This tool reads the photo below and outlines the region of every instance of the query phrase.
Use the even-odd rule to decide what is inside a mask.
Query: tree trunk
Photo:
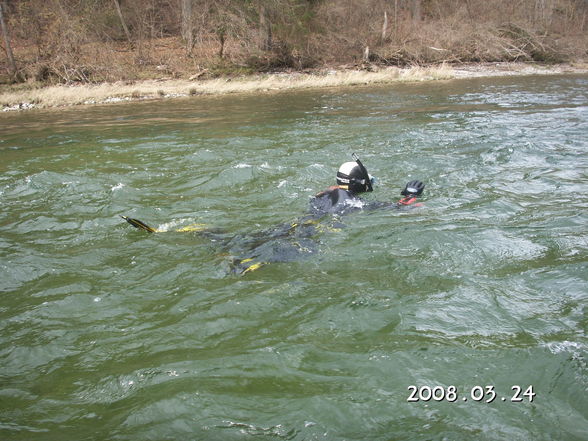
[[[382,42],[384,42],[386,38],[387,31],[388,25],[388,18],[387,13],[388,12],[384,11],[384,20],[382,28],[381,38]]]
[[[260,50],[267,51],[271,50],[273,44],[272,40],[271,23],[269,19],[269,15],[265,6],[262,4],[259,9],[260,35]]]
[[[128,41],[132,44],[132,41],[130,33],[127,27],[121,10],[120,5],[118,0],[113,0],[120,20]]]
[[[421,0],[412,0],[411,7],[411,12],[412,20],[415,22],[420,22],[421,20]]]
[[[364,63],[369,63],[370,53],[370,51],[369,46],[366,46],[364,50],[362,59]]]
[[[219,38],[220,45],[219,54],[219,58],[222,59],[224,58],[224,52],[226,40],[226,34],[225,32],[221,30],[222,31],[217,32],[217,34]]]
[[[4,19],[2,10],[2,6],[0,3],[0,25],[4,40],[5,41],[6,51],[11,72],[11,74],[14,80],[17,80],[18,76],[18,72],[15,61],[11,46],[8,31]]]
[[[398,0],[395,0],[394,7],[394,29],[395,37],[398,33]]]
[[[192,0],[181,0],[181,12],[182,16],[181,29],[182,37],[185,43],[187,53],[190,54],[193,48],[194,44],[193,32],[192,9]]]

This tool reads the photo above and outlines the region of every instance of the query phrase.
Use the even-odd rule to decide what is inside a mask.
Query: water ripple
[[[48,439],[191,439],[224,440],[251,438],[298,440],[319,439],[582,439],[587,431],[586,306],[588,100],[585,76],[461,81],[372,88],[138,104],[71,111],[5,116],[0,182],[0,356],[0,429],[8,439],[23,440],[40,435]],[[272,228],[289,226],[306,212],[309,197],[333,182],[336,168],[356,150],[380,184],[367,200],[395,201],[406,180],[421,179],[427,182],[423,209],[411,211],[377,210],[325,221],[304,258],[273,263],[239,277],[230,271],[234,259],[271,234]],[[408,385],[458,387],[462,398],[475,386],[493,385],[499,397],[495,403],[433,401],[408,403]],[[137,217],[165,232],[150,235],[121,222],[120,214]],[[512,385],[533,386],[537,395],[533,402],[510,402]],[[208,232],[175,233],[176,228],[201,223]]]

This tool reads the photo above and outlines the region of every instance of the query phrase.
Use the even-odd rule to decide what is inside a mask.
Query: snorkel
[[[367,171],[367,170],[360,160],[356,153],[352,153],[352,158],[357,164],[361,171],[363,175],[363,178],[365,182],[367,192],[371,192],[373,191],[373,187],[372,185],[374,178],[371,177]]]

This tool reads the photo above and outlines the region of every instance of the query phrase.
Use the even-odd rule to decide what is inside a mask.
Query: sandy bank
[[[367,69],[327,69],[310,73],[276,73],[233,78],[224,78],[200,80],[196,76],[191,80],[171,79],[164,78],[131,83],[106,83],[94,85],[61,85],[25,90],[8,90],[0,93],[0,107],[4,112],[44,108],[114,103],[138,100],[166,99],[180,97],[203,95],[220,95],[236,93],[260,93],[284,90],[337,87],[361,85],[458,79],[464,78],[524,75],[550,75],[570,73],[588,73],[588,64],[584,63],[544,66],[520,63],[486,63],[470,65],[401,68],[391,67],[371,67]]]

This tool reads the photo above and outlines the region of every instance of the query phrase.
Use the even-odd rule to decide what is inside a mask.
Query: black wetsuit
[[[328,189],[316,195],[310,202],[310,211],[312,215],[321,217],[327,214],[343,214],[360,209],[363,204],[360,198],[350,191],[337,186]]]
[[[310,200],[309,214],[292,223],[285,223],[256,233],[243,235],[230,235],[225,232],[207,229],[199,232],[200,236],[209,238],[216,249],[220,249],[232,256],[230,266],[233,273],[244,274],[255,270],[268,263],[277,262],[289,262],[299,260],[308,255],[317,253],[320,245],[317,237],[320,232],[327,230],[334,231],[344,226],[339,220],[339,216],[363,209],[390,208],[410,208],[421,204],[415,204],[416,198],[406,198],[396,203],[374,202],[366,203],[353,192],[338,186],[333,186],[315,196]],[[147,226],[136,225],[141,221],[125,218],[135,227],[153,231],[157,231]]]
[[[368,202],[364,201],[353,193],[340,187],[330,187],[329,189],[316,195],[310,202],[310,212],[316,216],[321,217],[327,214],[345,214],[362,209],[369,210],[385,208],[391,208],[405,210],[423,206],[417,202],[416,196],[408,196],[404,197],[397,202],[380,202],[376,201]]]
[[[334,231],[344,226],[339,220],[339,216],[358,210],[389,209],[410,210],[417,207],[422,206],[415,196],[407,196],[396,202],[365,202],[354,193],[343,188],[336,186],[329,188],[313,197],[310,201],[310,207],[309,214],[292,223],[285,224],[245,237],[233,238],[229,252],[234,255],[246,257],[234,258],[232,262],[232,271],[239,274],[243,274],[253,271],[266,264],[274,262],[289,262],[299,260],[304,257],[318,252],[320,243],[317,238],[318,233],[327,230]]]
[[[246,237],[233,238],[229,252],[234,255],[244,256],[232,260],[232,271],[239,274],[250,272],[268,263],[275,262],[286,262],[299,260],[304,257],[318,252],[319,243],[315,236],[323,230],[335,230],[343,226],[336,217],[344,214],[362,209],[363,203],[354,193],[339,187],[331,187],[311,198],[309,214],[292,223],[283,224]],[[324,222],[323,218],[329,214],[334,215],[329,222]]]

